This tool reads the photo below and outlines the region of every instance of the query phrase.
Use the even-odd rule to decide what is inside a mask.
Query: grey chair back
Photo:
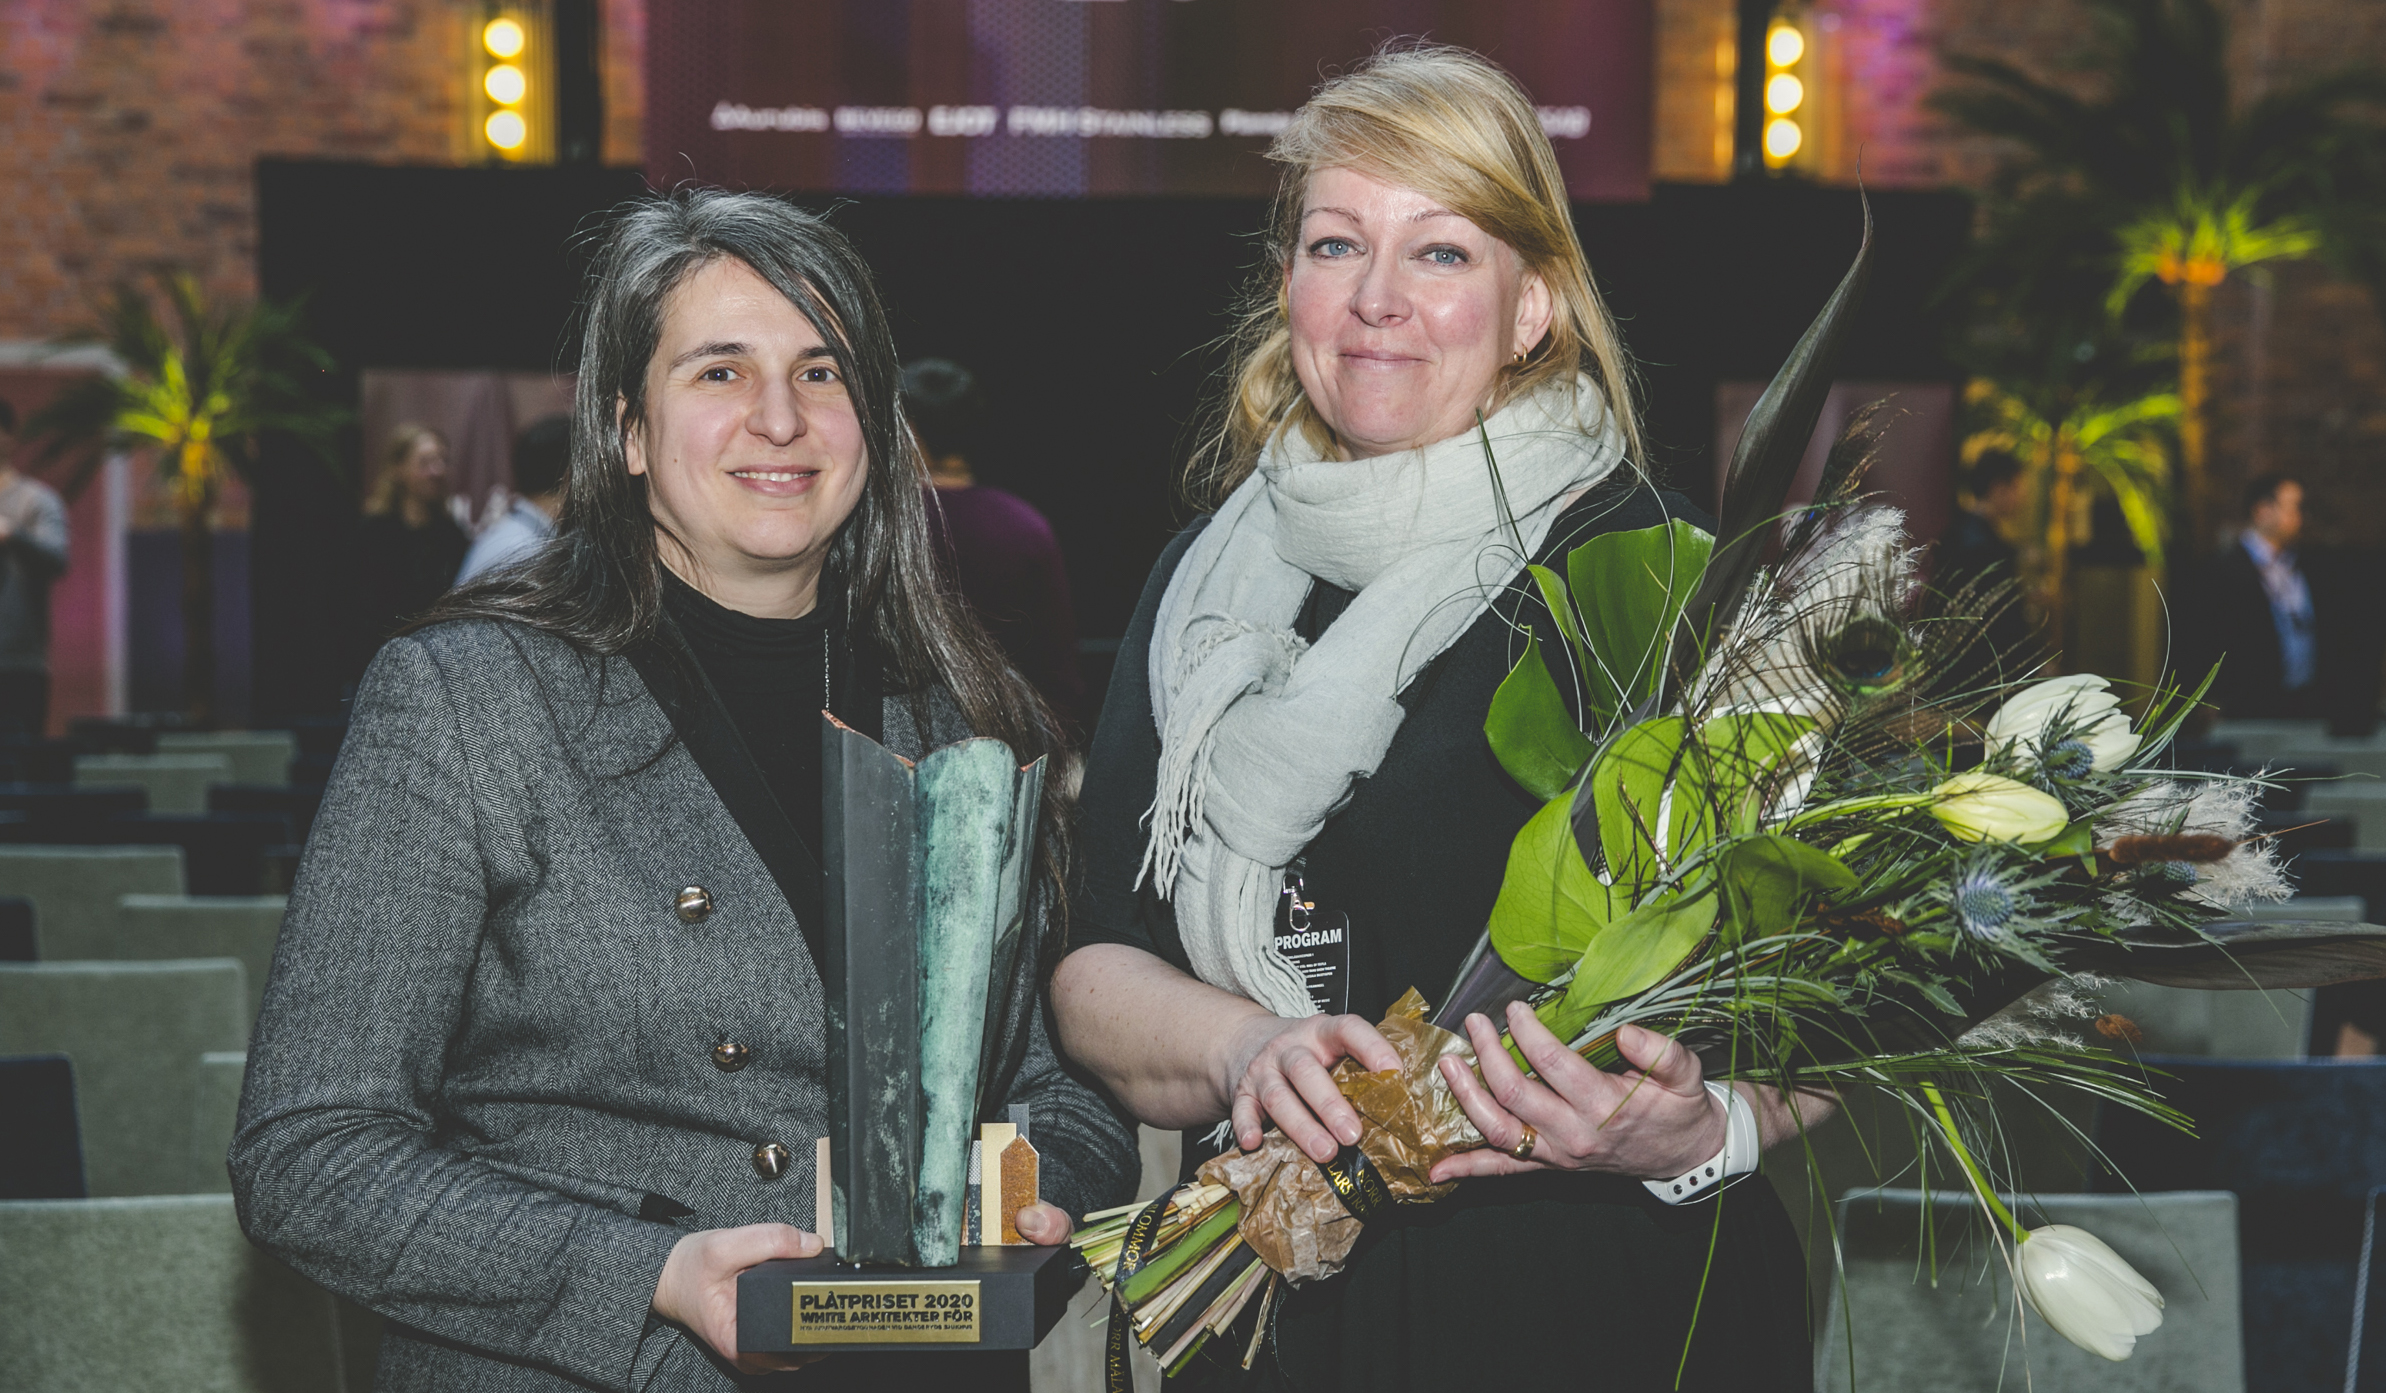
[[[204,896],[133,894],[120,897],[114,933],[104,952],[93,955],[112,960],[144,960],[231,956],[241,961],[247,976],[249,1018],[252,1023],[259,1007],[287,901],[285,896]]]
[[[86,1192],[71,1059],[61,1054],[0,1057],[0,1199],[62,1199],[86,1197]]]
[[[183,894],[187,888],[183,852],[172,846],[92,846],[0,845],[0,895],[21,896],[34,903],[37,960],[52,961],[108,957],[121,898],[128,894]]]
[[[2129,1360],[2115,1364],[2069,1343],[2016,1296],[2007,1266],[1974,1201],[1963,1191],[1934,1193],[1926,1215],[1937,1264],[1923,1249],[1926,1212],[1921,1191],[1889,1189],[1849,1192],[1836,1206],[1845,1265],[1844,1285],[1835,1281],[1817,1343],[1817,1392],[1931,1390],[1935,1393],[1984,1393],[2025,1388],[2037,1393],[2239,1393],[2245,1388],[2239,1294],[2236,1196],[2221,1191],[2144,1195],[2044,1195],[2029,1202],[2025,1223],[2072,1223],[2100,1237],[2157,1287],[2166,1301],[2162,1327],[2139,1339]]]
[[[0,1203],[0,1313],[0,1365],[11,1393],[98,1393],[102,1390],[173,1390],[177,1393],[345,1393],[346,1384],[333,1297],[254,1248],[240,1232],[229,1194]]]
[[[94,1196],[182,1194],[228,1189],[220,1153],[206,1170],[195,1169],[194,1110],[206,1053],[244,1050],[250,1021],[244,968],[236,959],[217,958],[179,961],[0,964],[0,1054],[58,1053],[73,1060],[88,1193]]]
[[[262,785],[287,785],[290,768],[298,753],[297,739],[287,730],[250,731],[160,732],[156,747],[159,754],[220,754],[230,762],[230,776],[220,782]]]

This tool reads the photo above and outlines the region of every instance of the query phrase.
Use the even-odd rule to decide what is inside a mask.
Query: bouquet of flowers
[[[1259,1311],[1235,1353],[1249,1366],[1279,1286],[1337,1272],[1369,1217],[1388,1203],[1428,1203],[1453,1187],[1428,1180],[1435,1161],[1484,1143],[1436,1070],[1445,1054],[1475,1060],[1456,1023],[1521,999],[1584,1059],[1622,1069],[1616,1032],[1631,1023],[1670,1034],[1700,1055],[1708,1076],[1812,1092],[1876,1091],[1911,1111],[2005,1235],[2018,1288],[2061,1334],[2115,1360],[2160,1322],[2161,1296],[2102,1242],[2070,1225],[2024,1230],[1983,1161],[1987,1081],[2082,1092],[2187,1127],[2138,1077],[2060,1028],[2111,977],[2193,987],[2309,986],[2386,974],[2386,931],[2366,926],[2236,922],[2230,907],[2290,893],[2253,815],[2261,781],[2165,768],[2165,748],[2202,692],[2156,691],[2135,721],[2102,677],[2012,680],[1984,636],[2010,588],[1974,585],[1925,607],[1902,515],[1860,492],[1875,431],[1862,417],[1831,456],[1814,504],[1785,520],[1780,512],[1869,264],[1870,229],[1856,264],[1758,405],[1735,458],[1716,540],[1684,523],[1596,537],[1531,577],[1556,624],[1550,650],[1534,635],[1493,701],[1485,731],[1505,770],[1546,803],[1518,835],[1483,941],[1435,1010],[1413,989],[1382,1023],[1404,1066],[1374,1074],[1345,1059],[1334,1075],[1366,1123],[1362,1140],[1322,1167],[1274,1132],[1258,1151],[1213,1157],[1194,1182],[1150,1205],[1089,1216],[1073,1241],[1115,1298],[1110,1358],[1118,1376],[1129,1330],[1172,1370]]]

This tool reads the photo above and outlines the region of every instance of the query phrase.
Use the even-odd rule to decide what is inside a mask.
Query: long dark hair
[[[847,240],[824,220],[775,197],[687,189],[624,204],[609,220],[590,269],[575,403],[569,483],[555,538],[531,560],[455,590],[412,627],[462,619],[503,620],[540,630],[591,656],[613,658],[655,638],[662,611],[662,564],[645,479],[628,472],[624,437],[644,424],[646,378],[671,293],[692,274],[723,258],[736,258],[777,289],[820,333],[848,384],[866,445],[866,480],[857,505],[831,542],[822,595],[842,594],[845,626],[877,649],[892,687],[909,694],[913,719],[926,737],[928,693],[942,686],[972,732],[1004,740],[1023,761],[1052,756],[1039,822],[1048,901],[1058,912],[1067,857],[1065,742],[1049,710],[1010,666],[969,610],[938,577],[923,498],[924,467],[901,410],[899,359],[868,267]]]

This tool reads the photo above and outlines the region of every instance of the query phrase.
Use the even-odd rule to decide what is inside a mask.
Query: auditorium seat
[[[75,760],[75,782],[78,787],[138,786],[147,792],[150,810],[163,814],[187,814],[205,812],[208,785],[233,780],[231,758],[221,753],[178,753],[147,755],[108,754],[80,756]]]
[[[0,1057],[0,1199],[76,1199],[86,1195],[72,1063],[64,1053]]]
[[[287,818],[274,814],[227,813],[167,814],[153,813],[72,824],[0,823],[0,844],[67,846],[171,846],[183,849],[187,893],[206,895],[253,895],[267,892],[268,855],[288,846],[292,838]]]
[[[336,1393],[344,1384],[334,1298],[253,1247],[240,1232],[230,1195],[0,1202],[0,1310],[0,1365],[12,1393],[94,1393],[98,1390],[174,1390],[191,1393]]]
[[[2103,1004],[2108,1010],[2129,1016],[2146,1034],[2138,1048],[2147,1053],[2234,1059],[2304,1059],[2313,1019],[2313,992],[2297,990],[2189,990],[2125,981],[2104,993]],[[2295,920],[2364,923],[2367,909],[2362,898],[2301,896],[2281,903],[2246,906],[2241,912],[2244,918],[2260,921]]]
[[[194,1174],[194,1101],[200,1093],[204,1054],[245,1049],[249,1022],[244,969],[234,958],[175,961],[0,964],[0,1054],[64,1054],[73,1061],[88,1193],[100,1196],[189,1193],[222,1187],[220,1161],[209,1174]]]
[[[0,782],[25,782],[70,785],[73,778],[73,758],[75,754],[92,752],[78,749],[72,742],[22,735],[0,735]]]
[[[121,897],[113,937],[94,957],[115,960],[142,960],[229,957],[241,960],[247,978],[249,1021],[253,1023],[261,999],[287,899],[281,896],[226,897],[138,894]]]
[[[2372,780],[2348,780],[2306,786],[2302,808],[2305,820],[2314,817],[2349,820],[2355,826],[2350,846],[2363,850],[2386,850],[2386,783]]]
[[[2361,1271],[2356,1286],[2350,1363],[2344,1386],[2348,1393],[2386,1393],[2386,1232],[2381,1232],[2381,1219],[2386,1217],[2386,1188],[2372,1190],[2365,1201],[2361,1246]]]
[[[22,897],[33,902],[37,961],[112,957],[104,946],[113,932],[122,896],[129,894],[182,894],[187,889],[182,849],[171,846],[61,846],[0,844],[0,894]]]
[[[290,732],[275,730],[198,732],[164,732],[159,735],[156,750],[161,754],[221,754],[230,761],[230,773],[222,782],[268,785],[288,784],[290,768],[298,752],[297,740]]]
[[[325,790],[321,784],[291,784],[275,786],[241,783],[213,785],[209,791],[209,812],[277,815],[287,819],[294,844],[302,845],[309,836]]]
[[[26,821],[45,824],[93,822],[125,814],[139,814],[149,810],[147,791],[131,785],[111,787],[79,787],[69,782],[0,784],[0,811],[22,813]]]
[[[1817,1341],[1816,1389],[1850,1389],[1849,1336],[1854,1331],[1854,1388],[1966,1393],[2029,1389],[2036,1393],[2234,1393],[2247,1388],[2239,1298],[2237,1198],[2211,1191],[2144,1195],[2056,1194],[2038,1196],[2016,1212],[2029,1227],[2062,1222],[2086,1229],[2111,1246],[2161,1292],[2166,1302],[2162,1327],[2139,1339],[2128,1361],[2113,1363],[2071,1344],[2016,1298],[2007,1265],[1994,1249],[1979,1204],[1960,1188],[1932,1194],[1929,1214],[1936,1254],[1922,1251],[1923,1194],[1915,1189],[1850,1190],[1836,1206],[1845,1267],[1845,1284],[1833,1283]]]
[[[2252,1393],[2280,1393],[2341,1386],[2347,1365],[2364,1201],[2371,1190],[2386,1184],[2386,1067],[2376,1063],[2222,1061],[2150,1056],[2147,1063],[2172,1075],[2157,1082],[2162,1094],[2196,1121],[2196,1135],[2190,1138],[2126,1109],[2107,1107],[2099,1113],[2095,1138],[2125,1182],[2141,1191],[2226,1188],[2240,1196],[2247,1384]],[[2124,1181],[2110,1174],[2098,1176],[2095,1188],[2119,1190]]]
[[[241,1087],[245,1072],[246,1052],[210,1051],[201,1056],[197,1089],[193,1098],[192,1147],[190,1158],[191,1193],[229,1193],[227,1158],[235,1129]]]
[[[0,896],[0,962],[30,962],[38,959],[38,945],[32,901],[24,896]]]

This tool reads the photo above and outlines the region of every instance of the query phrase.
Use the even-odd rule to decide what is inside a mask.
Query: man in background
[[[1091,714],[1083,710],[1083,681],[1078,668],[1073,607],[1063,559],[1050,523],[1023,498],[977,483],[971,456],[980,449],[985,406],[970,371],[943,359],[923,359],[905,368],[902,390],[903,407],[927,457],[932,498],[929,511],[941,561],[947,573],[1016,666],[1067,725],[1081,732]]]
[[[2296,547],[2303,533],[2304,487],[2291,477],[2271,472],[2253,479],[2243,494],[2244,526],[2237,543],[2220,551],[2206,568],[2192,621],[2179,625],[2180,636],[2198,651],[2182,677],[2198,681],[2213,659],[2225,659],[2209,696],[2225,718],[2320,716],[2321,625],[2327,620],[2325,600],[2307,574]]]
[[[18,471],[15,466],[17,418],[12,404],[0,398],[0,734],[41,736],[46,730],[49,700],[50,587],[67,566],[69,531],[65,506],[56,491]]]
[[[555,414],[532,423],[517,435],[510,450],[514,495],[507,512],[478,535],[471,546],[456,576],[459,586],[489,570],[523,558],[543,545],[553,535],[562,504],[570,465],[571,428],[568,417]]]

